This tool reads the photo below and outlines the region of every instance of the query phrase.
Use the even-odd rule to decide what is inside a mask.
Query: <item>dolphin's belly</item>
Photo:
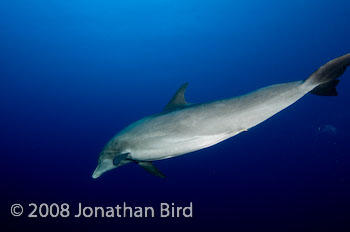
[[[163,138],[161,138],[156,142],[148,144],[144,144],[140,146],[136,146],[131,150],[132,158],[136,160],[141,160],[148,161],[159,160],[173,157],[181,155],[202,149],[216,144],[233,136],[240,132],[228,132],[230,131],[219,134],[211,135],[200,135],[187,137],[175,136],[170,136]]]
[[[274,85],[240,97],[203,104],[196,105],[183,109],[152,116],[135,123],[125,130],[118,138],[128,142],[131,155],[134,160],[158,160],[172,157],[188,153],[208,147],[218,143],[252,127],[264,121],[278,112],[292,104],[309,91],[300,87],[300,82],[293,82],[284,84]]]

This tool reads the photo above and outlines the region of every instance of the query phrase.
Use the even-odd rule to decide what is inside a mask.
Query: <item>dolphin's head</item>
[[[109,143],[108,143],[100,154],[98,160],[98,164],[95,170],[92,175],[92,179],[93,177],[95,179],[99,177],[104,173],[110,170],[114,169],[127,163],[131,162],[130,155],[130,153],[121,148],[119,144],[114,141]]]

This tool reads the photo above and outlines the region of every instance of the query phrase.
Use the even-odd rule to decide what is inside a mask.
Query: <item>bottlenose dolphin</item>
[[[232,98],[197,104],[190,104],[185,99],[184,94],[188,84],[182,85],[161,113],[146,117],[130,125],[121,131],[108,142],[100,154],[97,167],[91,177],[97,178],[107,171],[134,161],[153,174],[160,177],[165,177],[152,163],[152,161],[166,159],[202,149],[216,144],[251,128],[259,124],[292,104],[309,92],[316,95],[327,96],[337,96],[336,86],[339,82],[338,78],[344,73],[346,68],[350,63],[350,53],[330,61],[322,66],[305,80],[273,85],[260,89],[248,94]]]

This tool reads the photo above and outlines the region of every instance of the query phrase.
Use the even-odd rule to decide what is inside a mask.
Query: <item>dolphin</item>
[[[114,136],[105,146],[99,156],[97,167],[91,176],[96,179],[106,172],[131,162],[135,162],[152,174],[159,177],[165,177],[151,162],[178,156],[212,146],[249,129],[261,123],[292,104],[308,93],[323,96],[337,96],[336,86],[339,82],[338,78],[343,74],[350,63],[350,53],[330,61],[319,68],[306,79],[293,82],[272,85],[241,96],[199,104],[191,104],[186,101],[184,96],[188,83],[183,84],[174,95],[162,112],[144,118],[131,124]]]

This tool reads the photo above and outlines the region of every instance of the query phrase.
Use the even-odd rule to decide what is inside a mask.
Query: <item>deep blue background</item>
[[[213,147],[180,157],[154,163],[168,176],[163,180],[150,175],[136,165],[131,164],[110,172],[95,181],[91,178],[100,150],[113,135],[132,122],[147,115],[160,112],[180,85],[188,80],[187,100],[191,102],[201,102],[239,95],[271,84],[304,79],[326,61],[349,52],[350,4],[348,0],[273,1],[243,0],[237,1],[181,0],[51,1],[45,0],[31,1],[5,0],[0,2],[0,107],[1,199],[2,225],[10,225],[14,231],[34,229],[82,229],[101,230],[109,228],[115,231],[188,229],[197,230],[205,228],[238,231],[289,231],[347,231],[350,227],[350,150],[349,146],[350,130],[350,71],[344,74],[338,87],[339,97],[321,97],[308,95],[294,105],[253,129]],[[194,205],[194,218],[190,219],[57,219],[38,219],[14,218],[10,216],[10,204],[67,202],[74,206],[79,202],[92,206],[120,204],[124,201],[131,205],[150,205],[157,208],[160,202],[174,202],[185,205],[192,201]]]

